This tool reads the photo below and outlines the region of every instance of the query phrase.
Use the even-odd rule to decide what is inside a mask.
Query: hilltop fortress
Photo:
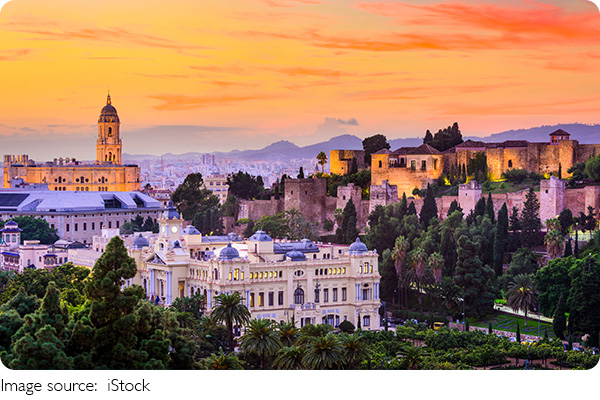
[[[361,188],[352,184],[338,187],[337,197],[326,197],[326,179],[286,179],[285,196],[281,199],[242,201],[239,218],[259,219],[262,215],[273,215],[294,208],[300,209],[307,218],[321,226],[325,220],[334,220],[334,213],[337,208],[343,209],[351,198],[355,205],[359,229],[366,227],[368,216],[378,204],[383,206],[398,201],[404,193],[415,204],[417,211],[421,210],[423,199],[411,197],[414,189],[425,189],[428,183],[434,183],[444,174],[448,174],[453,166],[456,171],[460,165],[465,165],[480,152],[485,153],[490,179],[495,180],[501,178],[502,173],[509,169],[523,169],[541,174],[556,174],[560,169],[563,177],[567,177],[569,168],[578,163],[585,162],[590,157],[600,153],[600,144],[581,144],[576,140],[570,140],[570,134],[562,130],[551,132],[549,143],[534,143],[523,140],[511,140],[500,143],[490,143],[468,140],[448,150],[441,152],[426,144],[415,147],[405,147],[392,151],[384,149],[371,155],[371,173],[370,200],[361,200]],[[588,186],[584,188],[567,189],[564,181],[551,176],[540,183],[540,189],[536,194],[540,203],[540,217],[542,221],[557,216],[564,208],[568,208],[575,214],[586,212],[589,205],[598,211],[600,207],[600,186]],[[436,198],[439,219],[445,219],[451,203],[455,200],[460,204],[465,213],[469,213],[482,195],[481,184],[473,180],[466,184],[459,185],[458,196],[444,196]],[[360,150],[331,150],[330,155],[330,172],[337,174],[347,174],[354,157],[359,165],[365,153]],[[508,208],[522,210],[527,189],[520,192],[492,194],[496,213],[505,202]],[[226,229],[237,229],[232,221],[228,221]]]
[[[460,165],[465,165],[479,153],[485,153],[490,180],[500,179],[503,172],[509,169],[523,169],[541,174],[551,174],[561,170],[563,178],[567,176],[567,172],[574,164],[584,162],[592,156],[600,153],[600,144],[581,144],[576,140],[571,140],[568,132],[558,130],[551,133],[549,142],[534,143],[523,140],[510,140],[500,143],[490,143],[468,140],[452,148],[442,152],[426,144],[416,147],[403,147],[393,151],[385,149],[371,155],[371,185],[381,185],[385,181],[397,188],[397,194],[401,199],[403,192],[409,197],[415,188],[424,189],[428,183],[433,183],[445,173],[448,174],[453,165],[456,171]],[[330,153],[331,173],[342,174],[347,173],[349,164],[353,156],[357,158],[361,157],[362,151],[345,151],[335,150]]]

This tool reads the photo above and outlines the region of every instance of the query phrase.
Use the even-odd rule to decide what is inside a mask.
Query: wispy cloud
[[[163,111],[185,110],[215,106],[226,105],[255,100],[262,100],[266,98],[265,96],[254,95],[242,96],[229,95],[213,96],[190,96],[171,94],[167,94],[163,95],[147,96],[150,98],[158,100],[164,103],[154,107],[155,109]]]

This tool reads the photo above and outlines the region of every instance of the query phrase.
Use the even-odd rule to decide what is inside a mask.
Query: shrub
[[[524,169],[509,169],[502,173],[502,177],[508,181],[510,182],[519,183],[523,182],[523,181],[529,177],[529,173]]]
[[[355,328],[355,327],[350,321],[346,320],[342,322],[341,322],[339,326],[339,328],[342,332],[346,332],[350,333],[354,332]]]

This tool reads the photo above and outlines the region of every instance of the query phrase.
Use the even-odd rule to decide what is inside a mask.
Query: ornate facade
[[[120,121],[116,110],[112,103],[110,95],[108,95],[106,105],[102,108],[98,123],[98,135],[96,145],[97,158],[93,164],[82,163],[73,158],[60,158],[50,162],[37,163],[29,159],[28,155],[4,155],[4,188],[11,188],[18,182],[23,181],[31,185],[47,185],[49,190],[60,191],[132,191],[140,189],[140,168],[136,165],[122,165],[122,143],[120,135]]]

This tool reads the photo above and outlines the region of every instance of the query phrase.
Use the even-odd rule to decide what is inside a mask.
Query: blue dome
[[[290,251],[285,254],[285,257],[290,259],[292,261],[306,261],[306,257],[304,253],[294,250],[292,251]]]
[[[354,255],[361,255],[364,253],[368,252],[368,249],[366,245],[360,241],[361,240],[357,237],[356,241],[352,244],[350,245],[349,250],[349,254]]]
[[[232,247],[231,243],[228,243],[227,247],[223,248],[220,253],[219,257],[219,261],[230,261],[236,258],[240,257],[238,250],[236,248]]]
[[[162,218],[170,220],[171,219],[180,219],[180,216],[172,201],[173,200],[170,200],[167,208],[162,214]]]
[[[258,230],[247,240],[252,241],[272,241],[272,238],[267,234],[264,231]]]
[[[187,235],[200,235],[201,233],[192,225],[188,225],[183,229],[182,234]]]
[[[141,233],[140,233],[138,237],[135,238],[132,244],[132,248],[135,249],[141,249],[145,247],[149,247],[149,241],[145,238],[143,237]]]

